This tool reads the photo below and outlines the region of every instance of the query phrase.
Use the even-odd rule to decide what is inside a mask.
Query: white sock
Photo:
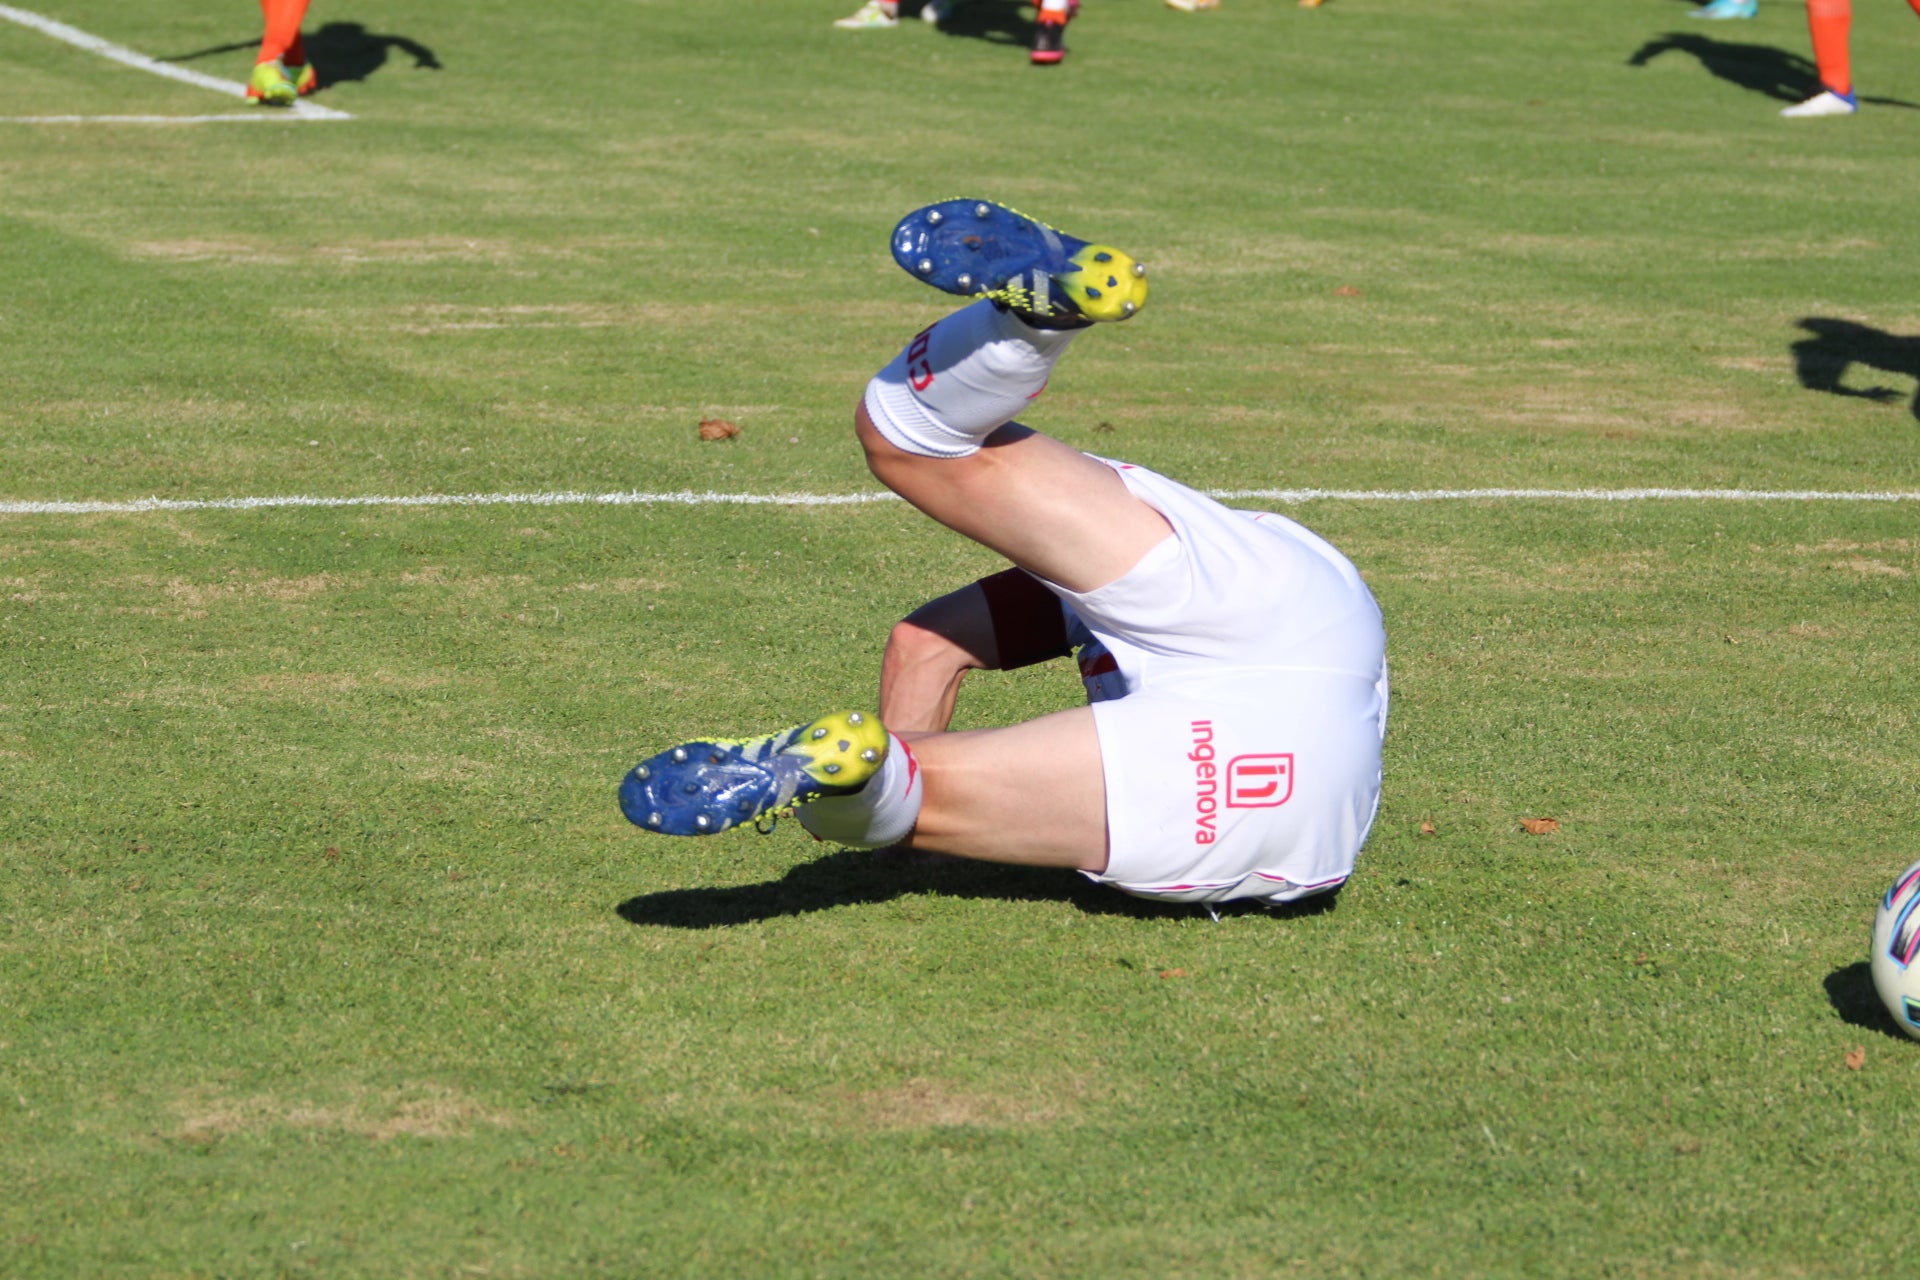
[[[860,849],[884,848],[908,837],[919,815],[924,791],[922,775],[908,745],[889,733],[889,751],[880,771],[859,791],[848,795],[823,797],[797,807],[796,816],[805,829],[822,840]]]
[[[1078,330],[1039,330],[983,299],[950,315],[922,333],[870,381],[865,398],[867,413],[884,438],[907,452],[934,457],[960,457],[976,452],[987,435],[1019,414],[1045,387],[1055,364]]]
[[[1069,9],[1069,0],[1043,0],[1040,6],[1041,12],[1054,13],[1066,13]]]

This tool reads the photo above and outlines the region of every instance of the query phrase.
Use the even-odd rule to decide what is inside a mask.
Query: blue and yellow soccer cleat
[[[277,59],[256,64],[250,76],[246,92],[247,97],[267,105],[284,106],[293,104],[299,96],[298,87],[288,74],[286,67]]]
[[[294,84],[297,96],[304,97],[313,93],[318,87],[317,72],[312,64],[289,65],[286,69],[287,74]]]
[[[1757,16],[1757,0],[1712,0],[1712,2],[1690,11],[1689,16],[1696,19],[1715,20],[1728,20],[1751,19]]]
[[[1091,322],[1124,320],[1135,314],[1147,299],[1146,267],[1115,248],[1075,239],[998,203],[960,198],[928,206],[906,216],[893,231],[891,246],[896,261],[910,274],[943,291],[965,297],[989,297],[1044,327],[1074,327]]]
[[[760,738],[732,741],[694,740],[639,763],[622,782],[618,800],[627,819],[643,829],[669,835],[712,835],[769,814],[780,815],[819,797],[851,793],[863,786],[880,770],[888,751],[888,733],[878,717],[856,712],[828,715],[806,725]]]

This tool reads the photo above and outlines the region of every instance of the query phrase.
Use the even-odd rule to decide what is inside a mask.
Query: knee
[[[881,471],[876,456],[879,450],[888,444],[874,425],[863,401],[857,403],[853,419],[855,436],[863,451],[864,458],[870,471],[878,477]]]
[[[937,629],[937,620],[927,615],[930,606],[926,606],[893,625],[886,642],[884,662],[890,667],[916,667],[935,660],[951,658],[957,646]]]
[[[904,470],[913,464],[915,457],[896,446],[874,425],[863,400],[856,408],[854,419],[855,433],[870,473],[889,488],[898,492]]]

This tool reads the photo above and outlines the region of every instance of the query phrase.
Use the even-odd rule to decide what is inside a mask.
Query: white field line
[[[681,492],[554,492],[335,497],[308,495],[265,496],[216,499],[144,499],[113,501],[0,501],[0,515],[140,514],[153,512],[242,511],[294,508],[549,506],[767,506],[828,507],[897,501],[892,493],[868,492],[846,494]],[[1747,502],[1920,503],[1920,492],[1649,488],[1627,489],[1544,489],[1512,488],[1401,490],[1275,489],[1207,489],[1209,496],[1224,500],[1257,499],[1290,504],[1329,500],[1371,502],[1492,501],[1601,502],[1668,500]]]
[[[0,18],[20,24],[86,51],[156,75],[245,100],[246,85],[163,62],[31,11],[0,4]],[[299,102],[287,109],[269,112],[264,110],[246,115],[194,116],[110,115],[89,116],[75,115],[5,117],[0,119],[11,123],[197,123],[244,119],[343,120],[353,118],[347,113],[308,102]]]

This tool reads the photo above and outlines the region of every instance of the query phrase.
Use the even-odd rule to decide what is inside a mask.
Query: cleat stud
[[[1099,289],[1092,286],[1087,286],[1085,290],[1089,298],[1096,299],[1100,299],[1103,295]]]
[[[927,217],[927,222],[931,225],[937,226],[944,221],[944,214],[937,210],[929,210]]]
[[[711,820],[708,815],[702,814],[695,817],[695,826],[703,831],[707,829],[711,826]]]
[[[925,275],[929,274],[933,271],[934,265],[930,259],[923,258],[917,265],[917,269],[920,274]]]
[[[1123,303],[1122,310],[1124,315],[1129,316],[1133,315],[1138,309],[1135,302],[1129,300]]]
[[[815,741],[826,737],[829,731],[824,727],[819,727],[813,730],[811,736]]]
[[[685,763],[689,758],[688,752],[683,748],[675,748],[672,753],[671,759],[676,763]]]
[[[982,202],[975,204],[973,212],[977,218],[985,219],[991,215],[991,206],[986,203]]]
[[[634,775],[636,779],[644,781],[651,777],[650,770],[644,765],[639,765],[634,770]]]
[[[1112,261],[1113,255],[1106,252],[1100,252],[1095,255],[1094,261],[1103,263]]]
[[[840,772],[842,767],[838,762],[829,763],[824,766],[824,771],[830,775],[836,774]]]
[[[956,278],[956,285],[962,290],[967,291],[971,291],[974,283],[973,278],[970,274],[964,273]]]
[[[868,748],[861,753],[861,759],[868,763],[874,763],[878,761],[879,757],[878,751],[872,748]]]
[[[1107,288],[1119,288],[1119,283],[1116,277],[1109,276],[1107,282]]]
[[[1135,262],[1132,267],[1132,274],[1136,277],[1145,277],[1147,271],[1145,263]]]
[[[862,713],[856,711],[848,714],[847,719],[850,724],[857,725],[864,723],[864,717]]]
[[[657,811],[649,814],[647,821],[647,825],[654,827],[659,827],[662,823],[662,817]]]

